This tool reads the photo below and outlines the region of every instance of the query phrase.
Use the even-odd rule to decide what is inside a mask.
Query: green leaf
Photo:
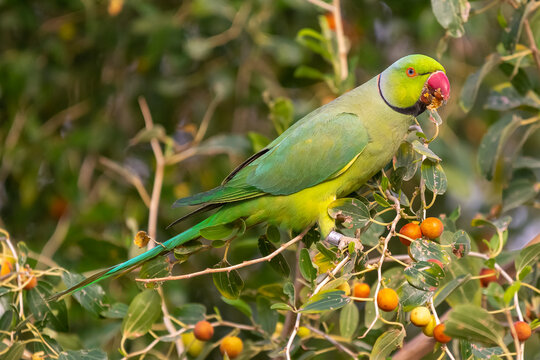
[[[353,229],[361,228],[369,222],[370,218],[370,213],[368,207],[363,202],[358,199],[352,198],[341,198],[332,202],[328,207],[328,214],[334,219],[340,221],[342,226],[346,228]]]
[[[502,41],[505,49],[511,52],[513,52],[517,43],[519,39],[524,19],[525,19],[526,8],[525,6],[521,6],[512,12],[512,17],[510,21],[508,30],[503,32]]]
[[[529,91],[522,95],[509,83],[503,83],[490,91],[489,95],[484,106],[487,109],[499,111],[505,111],[520,107],[521,106],[529,106],[538,109],[540,108],[540,100],[534,91]]]
[[[239,296],[244,286],[244,283],[237,270],[228,271],[216,273],[213,274],[213,280],[214,284],[223,297],[230,299],[237,299]],[[225,260],[224,260],[214,266],[214,268],[221,268],[228,267],[231,265]]]
[[[112,304],[107,310],[103,311],[100,315],[107,318],[114,319],[122,319],[126,316],[128,309],[128,305],[126,304],[117,302],[117,303]]]
[[[304,65],[300,65],[295,71],[293,76],[296,78],[305,78],[317,80],[327,80],[328,76],[323,73],[320,71],[312,67]]]
[[[58,360],[108,360],[107,354],[103,350],[99,349],[90,349],[88,350],[71,350],[63,351],[58,355]]]
[[[201,249],[203,246],[202,242],[198,240],[192,240],[175,248],[174,251],[175,256],[178,255],[189,255],[194,253]],[[214,240],[217,241],[221,241],[219,240]]]
[[[341,311],[339,320],[340,332],[341,336],[347,339],[352,339],[353,336],[358,326],[359,318],[359,312],[357,307],[354,302],[350,302],[350,303],[344,306]]]
[[[288,281],[284,284],[283,289],[283,293],[288,296],[288,298],[290,302],[294,307],[295,304],[295,300],[296,298],[295,293],[295,289],[294,284],[290,281]]]
[[[269,263],[272,268],[283,276],[288,277],[290,273],[290,269],[288,264],[283,255],[279,253],[270,260]],[[269,241],[266,235],[259,236],[258,244],[259,250],[263,256],[263,257],[269,255],[277,250],[275,246]]]
[[[86,287],[80,291],[73,293],[73,297],[80,303],[82,307],[96,315],[100,314],[106,310],[105,299],[105,293],[103,289],[99,284],[93,284]],[[68,288],[77,284],[85,279],[83,275],[67,272],[62,272],[62,278],[64,282]]]
[[[445,333],[450,336],[456,338],[476,341],[487,344],[502,344],[505,333],[504,328],[482,307],[470,304],[457,305],[453,310],[452,310],[446,323]]]
[[[444,272],[442,268],[438,265],[430,262],[424,261],[420,261],[409,266],[404,270],[404,274],[408,282],[413,286],[421,290],[430,291],[434,291],[439,285],[441,280],[444,276]]]
[[[272,311],[271,306],[271,301],[267,298],[262,296],[258,296],[256,300],[257,316],[257,323],[261,325],[262,329],[268,334],[273,334],[279,317],[277,311]]]
[[[432,10],[437,20],[443,28],[447,29],[449,34],[453,37],[458,38],[464,35],[464,31],[463,24],[467,21],[470,7],[467,0],[431,0]]]
[[[208,240],[226,240],[231,238],[239,232],[240,228],[238,222],[231,222],[233,223],[221,224],[207,227],[200,230],[200,235],[204,238]]]
[[[305,248],[303,248],[300,252],[299,261],[300,271],[302,275],[306,280],[310,282],[310,283],[314,281],[317,275],[317,271],[313,265],[310,258],[309,251]]]
[[[340,290],[332,290],[319,293],[313,296],[301,307],[299,311],[305,313],[318,313],[324,311],[331,310],[335,310],[340,308],[348,304],[351,300],[349,297],[345,296],[345,292]]]
[[[293,311],[293,308],[289,305],[285,303],[274,303],[273,305],[272,303],[271,309],[280,310]]]
[[[383,333],[383,334],[378,337],[374,344],[370,354],[370,360],[386,360],[389,355],[395,350],[403,346],[403,342],[405,335],[405,331],[396,329],[392,329]]]
[[[273,243],[279,243],[281,240],[281,235],[279,229],[274,225],[268,225],[267,229],[266,230],[266,235],[267,239]]]
[[[197,303],[188,303],[177,307],[174,311],[174,315],[177,319],[186,324],[196,324],[197,322],[205,319],[206,309],[204,305]]]
[[[412,286],[408,282],[404,282],[402,286],[397,291],[399,297],[399,301],[402,307],[403,311],[408,312],[419,306],[424,305],[433,295],[433,291],[426,291],[418,289]]]
[[[518,279],[521,281],[530,273],[532,272],[532,267],[530,266],[525,266],[522,271],[521,270],[518,274]]]
[[[471,244],[471,240],[467,232],[463,230],[458,230],[453,234],[452,245],[453,249],[453,253],[459,258],[466,256],[470,252]]]
[[[142,266],[139,274],[139,278],[145,279],[154,278],[164,277],[170,275],[169,264],[165,257],[160,256],[147,262]],[[148,283],[149,288],[154,288],[155,284]],[[141,286],[145,286],[141,284]]]
[[[527,266],[536,266],[540,258],[540,242],[526,247],[522,249],[516,259],[515,264],[516,270],[518,274]]]
[[[377,193],[373,193],[374,198],[376,202],[380,205],[384,207],[390,207],[390,205],[386,199],[382,196]]]
[[[298,33],[296,38],[297,42],[306,47],[310,49],[314,52],[322,56],[326,61],[331,61],[332,57],[331,53],[327,49],[326,44],[326,40],[323,35],[316,31],[312,29],[306,28],[302,28]]]
[[[439,288],[435,293],[433,300],[434,306],[436,307],[439,305],[450,295],[459,287],[470,279],[471,275],[467,274],[468,275],[460,275],[456,277],[450,281]]]
[[[122,324],[122,332],[124,337],[131,339],[139,337],[147,333],[151,328],[154,323],[159,317],[161,313],[161,299],[158,293],[155,290],[147,289],[135,296],[130,304],[125,318]]]
[[[468,76],[466,80],[460,95],[459,103],[461,107],[465,112],[469,112],[473,106],[480,86],[485,76],[491,72],[500,62],[500,58],[498,54],[494,53],[489,55],[486,61],[478,71]]]
[[[436,242],[424,239],[419,239],[412,242],[411,243],[409,248],[410,254],[415,261],[424,261],[435,260],[440,261],[444,265],[450,263],[450,258],[443,249],[442,246],[437,243]]]
[[[3,354],[3,359],[6,360],[18,360],[23,359],[23,355],[25,348],[25,347],[24,343],[20,342],[17,341],[12,344],[5,354]]]
[[[244,301],[238,298],[239,299],[229,299],[222,296],[222,300],[226,303],[234,307],[244,314],[245,315],[250,318],[252,317],[252,310],[250,306]]]
[[[513,298],[515,294],[519,290],[521,286],[521,282],[519,281],[515,281],[508,287],[504,293],[503,299],[506,305],[509,305]]]
[[[248,132],[247,136],[251,142],[253,151],[253,153],[256,153],[264,149],[271,141],[265,136],[256,132]]]
[[[319,241],[316,245],[317,250],[327,258],[331,260],[331,261],[335,261],[337,258],[337,256],[335,252],[329,249],[324,245],[320,242]]]
[[[394,169],[404,168],[405,170],[402,176],[403,180],[407,181],[411,180],[417,171],[419,162],[418,163],[419,156],[417,152],[413,150],[412,144],[405,142],[400,145],[397,154],[396,152],[394,163],[393,162]]]
[[[535,174],[530,169],[521,169],[513,173],[512,179],[507,188],[503,190],[503,212],[513,209],[535,198],[539,191],[540,187],[536,185],[537,181]]]
[[[269,106],[270,110],[270,118],[273,123],[277,133],[280,134],[284,132],[291,125],[293,121],[294,111],[293,103],[289,98],[281,97],[277,97],[277,98],[267,102]]]
[[[31,312],[34,316],[34,318],[53,330],[63,332],[68,331],[68,318],[66,305],[65,301],[48,301],[48,298],[52,295],[53,291],[52,285],[41,279],[38,282],[37,286],[26,292],[26,301]]]
[[[511,114],[507,114],[497,121],[495,124],[491,125],[487,132],[482,139],[478,150],[477,159],[478,165],[481,173],[486,179],[491,181],[494,177],[498,169],[501,165],[501,154],[505,145],[512,134],[519,128],[521,119],[517,116]]]
[[[441,161],[441,158],[436,155],[433,151],[419,141],[415,139],[412,143],[413,150],[420,154],[421,155],[426,156],[426,158],[435,162],[437,162]]]
[[[442,167],[439,163],[435,163],[427,159],[422,162],[421,169],[421,174],[425,181],[426,187],[435,194],[440,195],[445,193],[447,188],[447,180],[446,176]]]

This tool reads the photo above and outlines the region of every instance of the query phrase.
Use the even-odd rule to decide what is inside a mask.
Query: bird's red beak
[[[444,100],[448,99],[450,95],[450,86],[449,81],[447,77],[443,71],[437,71],[429,76],[427,81],[427,85],[431,88],[430,89],[434,91],[439,90]]]

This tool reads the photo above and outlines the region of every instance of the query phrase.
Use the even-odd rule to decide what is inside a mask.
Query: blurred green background
[[[322,81],[294,75],[302,64],[331,75],[332,67],[315,53],[295,39],[302,28],[320,29],[320,18],[325,12],[304,0],[88,1],[30,1],[0,0],[0,226],[8,230],[15,241],[25,241],[33,254],[43,253],[49,266],[57,264],[72,271],[82,273],[123,261],[137,252],[131,241],[138,230],[147,230],[148,208],[128,179],[135,176],[150,195],[152,189],[155,161],[149,141],[150,133],[142,131],[145,126],[138,99],[145,98],[166,152],[189,150],[205,115],[209,123],[201,143],[185,160],[166,167],[159,209],[157,238],[162,241],[188,226],[190,222],[165,231],[165,226],[189,210],[170,208],[175,199],[217,186],[236,165],[277,135],[270,116],[277,101],[291,106],[295,120],[334,98],[340,92],[367,81],[403,55],[421,53],[435,57],[446,67],[452,88],[451,100],[440,112],[445,122],[432,148],[442,158],[450,190],[439,198],[431,214],[448,213],[460,205],[463,213],[461,226],[468,229],[471,218],[479,212],[499,214],[503,189],[511,176],[503,174],[490,183],[478,172],[477,153],[485,131],[505,113],[484,107],[490,95],[490,88],[507,80],[509,76],[497,66],[488,73],[471,111],[466,114],[458,104],[464,81],[484,63],[488,55],[498,50],[504,31],[501,18],[511,24],[514,10],[499,1],[470,1],[471,11],[462,38],[451,38],[435,18],[430,0],[398,1],[341,1],[352,76],[340,89],[333,89]],[[513,218],[508,247],[520,248],[540,232],[540,212],[537,205],[505,209]],[[209,277],[167,284],[172,302],[200,301],[210,308],[221,301]],[[107,342],[103,322],[79,309],[70,322],[87,348]],[[105,284],[109,297],[128,303],[138,290],[128,276]],[[257,256],[256,236],[248,236],[235,242],[230,258],[233,263]],[[504,145],[538,161],[540,134],[534,131],[522,145],[519,136]],[[181,273],[213,266],[221,258],[218,250],[193,257],[180,268]],[[539,93],[539,75],[531,59],[525,59],[521,65],[530,89]],[[278,282],[279,276],[260,270],[246,279],[247,284]],[[535,14],[529,19],[534,34],[540,34],[539,16]],[[420,120],[429,135],[434,131],[424,115]],[[111,335],[120,324],[111,322]],[[527,202],[534,203],[538,188]]]

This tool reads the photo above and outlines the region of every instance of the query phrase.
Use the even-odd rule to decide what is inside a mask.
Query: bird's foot
[[[353,242],[355,245],[355,249],[357,250],[361,250],[363,249],[363,245],[361,243],[359,239],[346,236],[335,231],[331,231],[327,237],[326,236],[326,241],[331,244],[338,247],[339,250],[342,250],[348,247],[349,243]]]

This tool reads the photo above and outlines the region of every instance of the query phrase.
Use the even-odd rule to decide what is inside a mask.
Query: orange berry
[[[243,348],[243,344],[242,340],[238,337],[234,336],[228,336],[224,338],[223,339],[220,345],[220,351],[223,356],[226,352],[230,359],[234,359],[235,358],[242,352]]]
[[[27,275],[23,274],[21,277],[21,281],[27,284],[23,287],[25,288],[23,289],[30,290],[37,286],[37,279],[30,268],[29,267],[26,271]]]
[[[213,336],[214,332],[213,326],[207,321],[202,320],[196,323],[194,330],[194,332],[195,338],[201,341],[206,341],[210,340]]]
[[[444,333],[445,327],[445,323],[441,323],[434,327],[433,334],[434,338],[439,342],[444,344],[449,342],[453,339]]]
[[[359,298],[369,298],[370,294],[370,287],[368,284],[364,283],[357,283],[354,285],[353,292],[353,296]]]
[[[4,258],[1,262],[0,275],[0,276],[4,276],[7,275],[13,271],[13,268],[11,262]]]
[[[515,330],[517,334],[517,336],[520,342],[526,341],[531,335],[532,332],[529,324],[523,321],[518,321],[513,324]]]
[[[328,23],[330,30],[336,30],[336,25],[334,15],[332,12],[329,12],[325,14],[325,17]]]
[[[401,228],[399,232],[400,234],[408,237],[414,240],[418,239],[422,237],[422,232],[419,225],[415,223],[408,223]],[[399,237],[399,239],[404,245],[409,246],[412,242],[402,237]]]
[[[385,288],[380,290],[377,296],[377,303],[380,309],[384,311],[388,312],[392,311],[398,306],[399,300],[397,293],[393,289],[389,288]]]
[[[480,271],[480,276],[489,275],[491,275],[479,279],[483,288],[487,287],[491,282],[496,282],[497,280],[497,274],[496,270],[492,269],[484,268]]]
[[[429,239],[435,239],[439,237],[442,233],[444,229],[444,227],[440,219],[434,217],[431,217],[427,218],[420,224],[420,228],[423,236],[427,237]]]

